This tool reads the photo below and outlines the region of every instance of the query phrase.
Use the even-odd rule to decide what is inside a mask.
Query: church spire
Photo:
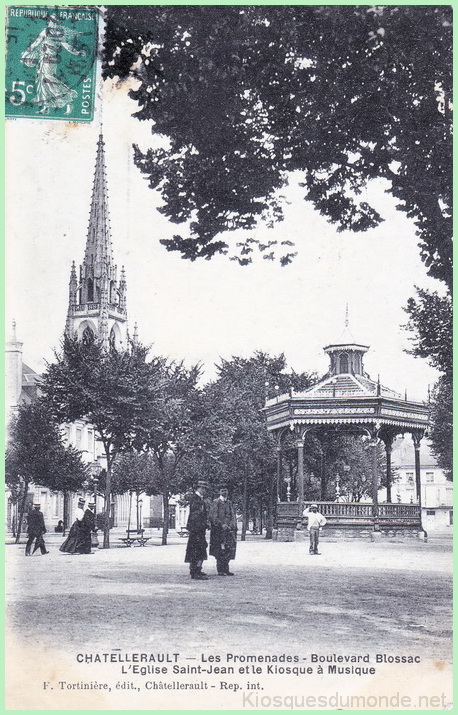
[[[98,141],[86,243],[85,255],[77,277],[76,266],[72,266],[69,287],[69,306],[65,331],[68,336],[81,338],[88,329],[102,342],[103,349],[107,350],[111,344],[117,349],[127,349],[126,277],[123,269],[120,284],[117,279],[117,267],[113,261],[108,205],[108,198],[103,137],[101,133]]]
[[[85,257],[85,263],[90,264],[94,263],[99,269],[104,262],[109,266],[113,264],[110,224],[109,223],[108,200],[105,163],[104,144],[103,137],[100,133],[97,146],[97,153],[93,184],[91,205],[87,238]]]

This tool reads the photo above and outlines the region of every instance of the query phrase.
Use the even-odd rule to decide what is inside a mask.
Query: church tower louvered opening
[[[108,207],[108,199],[103,138],[100,134],[98,142],[85,254],[78,274],[74,261],[71,269],[69,287],[69,304],[65,332],[70,337],[76,337],[81,340],[92,333],[101,342],[104,349],[108,350],[111,346],[121,351],[128,348],[128,335],[126,301],[126,282],[124,266],[121,270],[119,280],[113,258]]]

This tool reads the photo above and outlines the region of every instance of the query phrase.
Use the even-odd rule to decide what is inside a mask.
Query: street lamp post
[[[137,517],[137,529],[142,529],[142,510],[143,500],[139,499],[137,503],[138,510]]]
[[[97,505],[98,485],[98,478],[97,476],[93,478],[94,501],[95,506],[94,511],[94,516],[96,519],[97,511]]]
[[[102,468],[101,467],[100,462],[96,461],[92,463],[90,468],[91,472],[92,492],[95,505],[94,513],[95,519],[97,512],[97,504],[98,488],[100,473]]]

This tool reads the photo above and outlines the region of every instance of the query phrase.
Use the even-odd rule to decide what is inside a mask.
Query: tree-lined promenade
[[[144,346],[133,343],[128,351],[105,350],[92,334],[87,334],[82,341],[66,338],[55,362],[48,367],[41,384],[42,394],[34,404],[22,407],[11,428],[6,467],[7,484],[24,509],[25,494],[31,483],[66,493],[77,490],[87,483],[89,475],[78,451],[65,445],[60,425],[84,418],[94,425],[103,448],[106,466],[98,485],[105,497],[103,546],[109,547],[110,526],[108,516],[113,493],[162,494],[164,520],[163,543],[167,543],[169,499],[180,494],[184,500],[200,479],[206,479],[215,490],[223,484],[227,486],[242,517],[242,535],[244,539],[250,517],[258,530],[264,528],[267,539],[272,537],[273,510],[278,496],[286,500],[286,487],[282,483],[276,495],[277,442],[267,431],[262,411],[266,398],[292,389],[298,392],[312,386],[317,375],[287,371],[284,356],[272,357],[258,351],[250,358],[222,359],[216,380],[204,386],[199,386],[199,366],[189,367],[150,355]],[[312,440],[305,456],[305,465],[308,476],[307,499],[334,499],[338,491],[350,501],[358,501],[369,494],[370,455],[367,445],[358,438],[330,433]],[[283,445],[283,466],[288,478],[288,498],[296,498],[296,447],[292,436]],[[384,472],[381,460],[380,478],[383,485]],[[340,483],[336,484],[336,474],[341,474]]]

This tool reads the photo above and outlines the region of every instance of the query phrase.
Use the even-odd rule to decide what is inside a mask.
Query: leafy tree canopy
[[[431,448],[440,468],[444,470],[447,478],[452,479],[453,471],[453,402],[452,397],[453,393],[451,380],[446,376],[442,376],[436,384],[432,393],[431,406],[431,426],[429,436],[431,440]]]
[[[75,491],[80,488],[87,476],[87,469],[81,460],[81,454],[75,449],[65,445],[60,427],[53,419],[48,406],[42,398],[34,402],[20,407],[18,414],[10,429],[10,438],[6,456],[6,483],[16,490],[20,477],[26,485],[32,482],[55,491]]]
[[[113,493],[123,494],[128,491],[132,491],[138,494],[143,492],[149,495],[158,493],[153,484],[153,476],[155,468],[154,462],[152,456],[147,453],[139,453],[133,452],[118,457],[113,466],[113,470],[111,487]]]
[[[176,224],[188,224],[183,234],[163,242],[168,249],[179,251],[185,259],[209,258],[228,249],[227,229],[252,229],[259,219],[275,221],[282,218],[281,191],[293,171],[300,175],[305,197],[340,230],[364,231],[377,225],[383,218],[360,195],[367,181],[381,177],[388,180],[388,189],[417,227],[422,258],[432,276],[451,284],[451,127],[450,116],[451,76],[451,7],[442,5],[344,6],[265,5],[245,6],[109,6],[107,12],[104,76],[125,78],[133,74],[140,84],[130,95],[141,104],[136,116],[141,120],[153,120],[153,132],[166,138],[162,148],[135,149],[135,160],[152,187],[160,190],[164,203],[161,210]],[[276,254],[283,265],[295,255],[289,240],[280,246],[260,245],[252,236],[239,246],[238,261],[248,263],[256,244],[268,259]]]
[[[151,413],[158,402],[162,387],[161,378],[161,359],[146,361],[148,349],[140,345],[135,346],[129,351],[118,352],[114,349],[106,352],[92,336],[82,341],[65,337],[61,354],[56,356],[56,362],[49,365],[43,379],[43,389],[55,418],[61,421],[73,421],[84,416],[95,425],[103,443],[109,468],[117,455],[135,447],[147,413]]]
[[[412,340],[414,347],[409,351],[415,356],[427,359],[432,366],[450,378],[453,365],[453,347],[452,343],[453,327],[451,298],[449,294],[441,295],[436,291],[428,291],[417,287],[416,292],[416,298],[410,298],[407,305],[406,312],[410,315],[406,328],[412,331],[415,336]]]
[[[276,460],[275,441],[266,429],[264,415],[262,411],[266,397],[285,392],[291,387],[297,390],[304,389],[313,383],[314,376],[287,372],[284,354],[274,358],[258,350],[249,359],[235,356],[230,360],[222,360],[217,367],[218,374],[216,379],[205,387],[203,394],[204,417],[199,423],[195,433],[196,447],[192,455],[188,455],[183,463],[185,471],[183,482],[185,486],[195,485],[198,479],[205,477],[215,489],[221,484],[228,486],[235,501],[240,504],[245,476],[247,475],[250,492],[269,496],[269,478],[275,471]]]

